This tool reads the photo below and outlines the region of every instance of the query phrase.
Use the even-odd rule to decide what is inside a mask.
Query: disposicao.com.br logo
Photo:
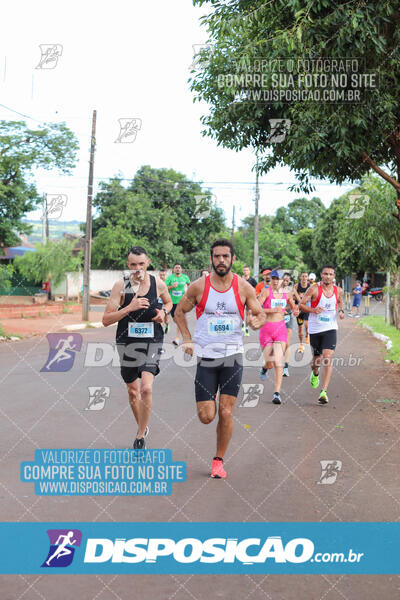
[[[347,553],[342,552],[330,553],[315,553],[314,543],[309,538],[294,538],[284,543],[280,536],[270,536],[266,538],[210,538],[203,540],[188,537],[177,540],[166,538],[117,538],[113,539],[105,538],[91,538],[87,540],[84,558],[84,563],[156,563],[168,558],[182,564],[197,563],[233,563],[237,562],[247,565],[265,563],[270,560],[276,563],[292,563],[296,564],[308,562],[359,562],[363,554],[354,552],[351,548]]]

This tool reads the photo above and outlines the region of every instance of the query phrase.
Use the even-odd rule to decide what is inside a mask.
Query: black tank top
[[[120,343],[125,344],[135,342],[162,342],[164,334],[161,324],[153,321],[154,325],[154,337],[133,337],[128,335],[129,323],[135,322],[140,323],[152,322],[152,320],[156,315],[156,308],[159,308],[157,294],[156,278],[152,275],[149,275],[150,279],[150,286],[148,292],[143,296],[136,296],[139,298],[143,297],[148,299],[149,303],[149,307],[131,312],[118,322],[116,337],[116,344]],[[124,276],[124,291],[125,295],[124,302],[118,310],[125,307],[131,302],[135,295],[130,283],[129,276]]]
[[[297,291],[299,294],[303,294],[309,289],[310,285],[308,283],[306,287],[302,287],[300,282],[298,282],[297,287]],[[297,298],[295,301],[296,304],[298,304]]]

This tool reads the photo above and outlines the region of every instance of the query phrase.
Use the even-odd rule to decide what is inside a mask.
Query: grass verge
[[[385,320],[383,316],[367,316],[360,319],[360,323],[364,323],[370,327],[376,332],[388,336],[392,343],[392,348],[388,351],[385,350],[386,356],[396,364],[400,364],[400,330],[396,329],[395,327],[385,323]]]

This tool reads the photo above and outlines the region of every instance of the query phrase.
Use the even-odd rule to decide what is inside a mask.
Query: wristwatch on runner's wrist
[[[167,316],[170,314],[163,306],[162,310],[164,311],[166,317]]]

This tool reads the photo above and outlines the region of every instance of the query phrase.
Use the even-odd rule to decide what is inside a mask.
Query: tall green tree
[[[279,225],[284,232],[293,234],[297,233],[302,229],[314,227],[321,216],[326,210],[320,198],[315,197],[311,198],[299,198],[290,202],[287,207],[279,207],[274,218],[273,225]]]
[[[263,215],[259,217],[259,251],[261,268],[270,267],[279,267],[290,270],[298,268],[302,263],[302,257],[294,235],[283,232],[280,226],[273,226],[274,217],[267,215]],[[236,256],[242,261],[252,267],[253,263],[254,233],[254,216],[248,216],[243,221],[234,237],[234,244]]]
[[[296,242],[302,254],[303,261],[305,265],[307,271],[316,271],[321,266],[317,263],[313,248],[314,229],[308,228],[304,228],[299,231],[296,235]]]
[[[33,170],[40,168],[49,170],[55,169],[62,173],[69,173],[75,164],[77,151],[79,147],[75,135],[63,124],[47,124],[36,129],[29,128],[25,122],[13,121],[0,121],[0,246],[9,246],[18,243],[19,239],[15,232],[29,233],[32,227],[20,220],[26,213],[34,209],[40,199],[32,178]]]
[[[97,212],[93,222],[94,241],[93,245],[92,266],[99,268],[123,268],[126,262],[126,253],[130,246],[139,243],[147,249],[154,268],[161,266],[166,267],[177,261],[181,262],[185,268],[201,268],[208,263],[210,243],[224,227],[223,211],[212,203],[212,194],[207,190],[203,190],[198,183],[190,181],[183,175],[171,169],[154,169],[148,166],[142,166],[126,188],[118,177],[101,184],[100,189],[93,202]]]
[[[14,257],[14,265],[18,272],[25,278],[36,283],[40,283],[51,278],[52,285],[57,285],[61,283],[68,271],[77,271],[82,265],[82,252],[74,256],[72,250],[75,243],[64,239],[55,241],[47,241],[46,244],[35,244],[35,252],[29,252],[21,256]]]
[[[396,194],[392,186],[375,176],[365,178],[361,186],[345,197],[343,208],[337,233],[335,248],[338,266],[344,273],[357,272],[361,270],[369,272],[382,271],[389,271],[391,275],[391,281],[392,291],[390,300],[391,316],[391,322],[400,329],[400,234],[397,222],[392,218],[390,210]],[[368,198],[355,210],[349,210],[349,196],[356,193]]]
[[[400,78],[400,9],[398,0],[384,0],[380,2],[352,0],[276,0],[269,2],[260,0],[193,0],[196,5],[209,5],[209,10],[202,20],[208,31],[213,50],[198,63],[190,84],[196,98],[209,104],[209,113],[203,117],[204,133],[215,138],[220,145],[237,150],[248,147],[257,148],[262,172],[266,172],[278,165],[287,165],[296,173],[298,182],[294,189],[312,191],[312,176],[338,183],[357,182],[372,169],[392,185],[396,193],[391,212],[400,220],[400,104],[398,100],[398,82]],[[288,78],[280,80],[280,75],[295,75],[293,90],[305,89],[305,75],[322,72],[311,68],[305,61],[328,61],[322,71],[330,77],[333,61],[362,57],[355,68],[345,67],[346,80],[343,84],[348,100],[354,85],[352,74],[365,76],[362,83],[359,79],[354,83],[361,91],[360,100],[329,102],[314,95],[300,100],[294,96],[264,100],[258,93],[286,92],[292,84]],[[272,119],[291,121],[290,130],[277,137]],[[251,81],[243,83],[243,75],[252,75]],[[265,76],[263,80],[253,78],[256,72]],[[241,79],[233,79],[233,75],[242,75]]]
[[[338,256],[336,247],[339,233],[345,219],[349,212],[349,203],[348,194],[336,199],[334,199],[322,218],[318,222],[313,233],[312,240],[312,254],[317,274],[324,264],[334,264],[338,269],[338,273],[339,277],[350,274],[349,265],[345,267],[344,272],[338,266]]]

